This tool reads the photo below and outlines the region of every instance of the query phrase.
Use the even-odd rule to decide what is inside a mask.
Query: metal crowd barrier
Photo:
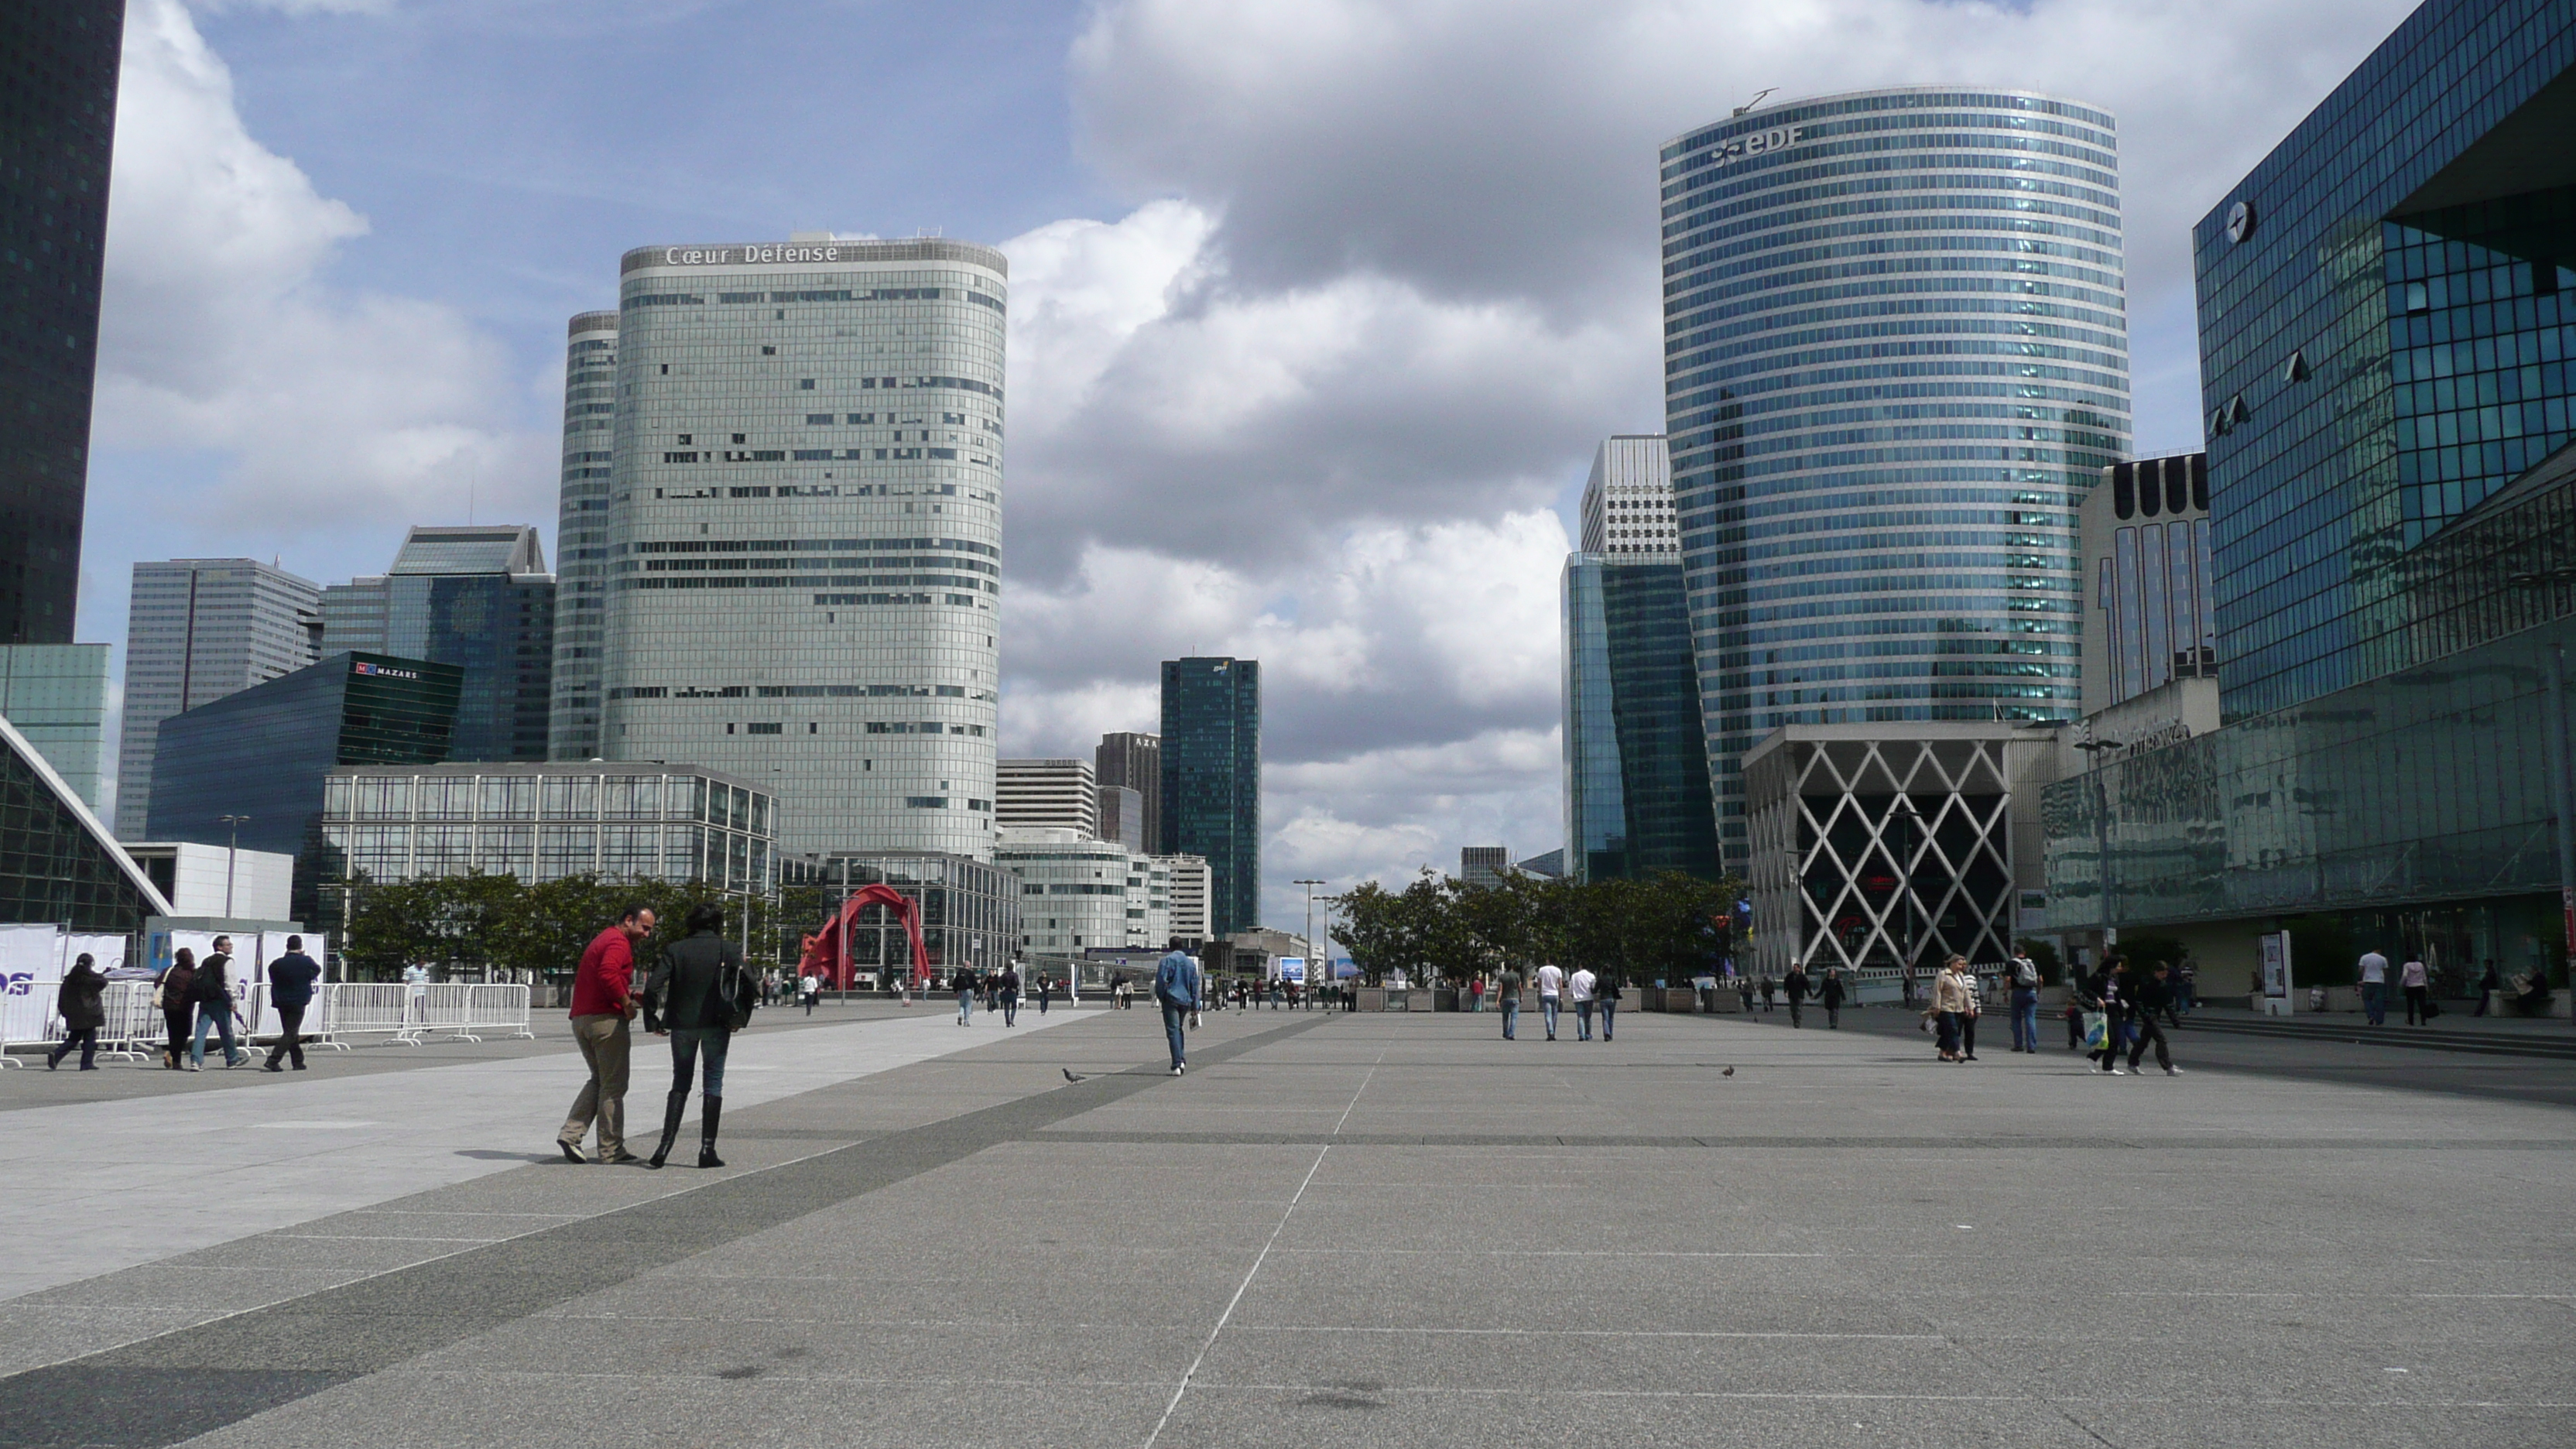
[[[401,983],[318,983],[298,1030],[307,1047],[346,1051],[352,1036],[383,1036],[390,1044],[423,1045],[434,1039],[480,1042],[487,1033],[510,1039],[536,1040],[531,1024],[532,989],[520,984],[446,983],[417,988]],[[156,1060],[167,1042],[165,1014],[153,1002],[154,983],[145,979],[108,982],[101,998],[105,1022],[99,1034],[98,1056],[112,1060]],[[268,1001],[266,983],[252,983],[236,1000],[236,1038],[246,1051],[254,1038],[282,1036],[284,1023]],[[11,1046],[52,1046],[61,1043],[66,1031],[50,1000],[43,1005],[43,1026],[30,1036],[20,1016],[0,1021],[0,1056]]]

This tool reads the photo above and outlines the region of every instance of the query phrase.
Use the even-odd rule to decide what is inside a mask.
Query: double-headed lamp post
[[[1315,887],[1329,883],[1323,879],[1297,879],[1294,883],[1306,888],[1305,948],[1308,954],[1305,979],[1302,984],[1303,990],[1312,990],[1316,982],[1315,967],[1314,919]]]
[[[234,912],[235,874],[237,855],[239,825],[251,822],[249,815],[227,815],[217,817],[230,827],[227,861],[227,883],[224,915],[229,922]]]
[[[2075,747],[2090,755],[2096,802],[2097,886],[2100,930],[2095,963],[2097,971],[2109,957],[2111,948],[2111,924],[2109,844],[2108,840],[2109,808],[2104,772],[2108,757],[2101,752],[2124,748],[2124,742],[2106,738],[2087,738],[2076,742]]]

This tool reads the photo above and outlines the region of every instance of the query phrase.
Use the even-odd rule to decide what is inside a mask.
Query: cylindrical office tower
[[[557,594],[547,758],[554,760],[585,760],[601,757],[601,666],[604,641],[607,534],[616,389],[617,311],[594,311],[576,314],[569,323],[557,542]]]
[[[2113,117],[2096,107],[2023,92],[1923,86],[1825,97],[1763,109],[1686,133],[1661,149],[1668,425],[1692,628],[1722,851],[1730,868],[1747,869],[1742,754],[1779,725],[2074,717],[2080,693],[2076,507],[2103,467],[2127,455],[2129,416],[2123,263]]]
[[[775,787],[782,853],[926,848],[990,859],[996,760],[1006,261],[992,249],[948,240],[880,241],[796,240],[783,244],[651,247],[627,253],[622,268],[602,743],[609,758],[689,761]]]

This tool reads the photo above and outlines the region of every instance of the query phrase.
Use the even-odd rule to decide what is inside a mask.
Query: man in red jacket
[[[633,997],[634,943],[650,936],[655,926],[654,912],[636,904],[625,907],[618,923],[601,932],[586,948],[577,972],[570,1009],[571,1026],[590,1073],[557,1139],[564,1156],[574,1163],[586,1162],[580,1144],[597,1118],[599,1161],[611,1165],[640,1160],[625,1150],[622,1137],[623,1100],[628,1086],[630,1023],[638,1012]]]

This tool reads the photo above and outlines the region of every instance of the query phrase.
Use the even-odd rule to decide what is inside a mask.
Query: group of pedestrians
[[[1507,966],[1495,976],[1492,990],[1478,994],[1492,996],[1500,1014],[1502,1040],[1515,1040],[1525,993],[1535,994],[1547,1042],[1557,1040],[1563,1014],[1570,1004],[1576,1020],[1577,1041],[1591,1041],[1597,1016],[1602,1042],[1614,1041],[1616,1015],[1625,995],[1623,980],[1616,972],[1598,972],[1580,965],[1570,974],[1554,963],[1543,963],[1526,977],[1517,966]]]
[[[2180,1075],[2157,1015],[2178,1026],[2177,992],[2169,965],[2156,960],[2143,971],[2134,970],[2125,955],[2112,955],[2093,974],[2076,981],[2069,1010],[2070,1049],[2082,1048],[2100,1073],[2107,1075],[2140,1074],[2144,1055],[2152,1045],[2159,1067],[2169,1076]],[[2120,1061],[2126,1051],[2125,1073]]]
[[[703,1067],[698,1167],[723,1167],[716,1149],[721,1123],[724,1077],[731,1035],[747,1028],[761,993],[735,945],[724,937],[723,907],[710,902],[692,906],[684,922],[685,936],[662,949],[640,993],[634,985],[635,945],[654,934],[656,913],[640,905],[630,905],[586,947],[576,974],[570,1010],[571,1026],[589,1074],[556,1140],[563,1155],[574,1164],[590,1161],[582,1146],[596,1126],[598,1162],[661,1169],[677,1143],[691,1092]],[[626,1148],[624,1101],[629,1082],[632,1025],[640,1015],[648,1033],[669,1038],[674,1068],[658,1143],[649,1158],[639,1159]]]
[[[1812,981],[1801,964],[1793,963],[1780,984],[1788,1005],[1792,1028],[1803,1027],[1802,1003],[1813,996],[1825,1010],[1829,1029],[1838,1030],[1841,1009],[1848,998],[1848,989],[1840,968],[1828,968],[1821,983]],[[1766,996],[1770,978],[1766,975],[1763,979]],[[1751,1007],[1748,999],[1746,1009],[1749,1015]]]
[[[1023,980],[1015,964],[1007,964],[1000,970],[980,973],[969,967],[959,966],[951,972],[949,987],[956,997],[958,1008],[957,1024],[963,1027],[969,1025],[979,1000],[985,1010],[1001,1015],[1005,1027],[1014,1026],[1021,1001]],[[1049,1003],[1051,989],[1042,984],[1041,1012]]]

